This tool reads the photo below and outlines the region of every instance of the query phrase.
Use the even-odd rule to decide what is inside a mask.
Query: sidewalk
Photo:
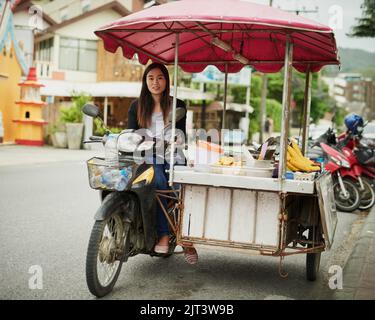
[[[341,300],[375,300],[375,206],[374,206],[367,217],[359,238],[343,270],[343,290],[337,290],[334,295],[334,299]]]

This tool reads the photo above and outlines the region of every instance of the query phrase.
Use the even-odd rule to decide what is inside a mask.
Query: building
[[[29,12],[36,8],[43,13],[44,20],[34,28],[33,46],[34,57],[33,64],[37,69],[37,77],[44,86],[41,91],[49,105],[45,110],[44,118],[50,123],[54,123],[58,121],[60,107],[70,103],[72,92],[84,92],[91,95],[95,104],[100,107],[104,116],[104,120],[109,126],[122,127],[126,125],[128,109],[132,100],[139,96],[144,66],[138,63],[136,57],[132,60],[125,59],[120,48],[114,55],[105,51],[102,41],[95,36],[94,30],[99,27],[147,6],[160,4],[168,1],[114,0],[60,0],[58,1],[22,1],[17,12],[18,25],[20,29],[26,29],[30,18]],[[193,90],[189,88],[180,88],[177,96],[182,99],[203,99],[206,95],[197,90]]]
[[[369,78],[365,78],[365,99],[366,106],[365,113],[367,120],[371,121],[375,119],[375,81]]]
[[[20,88],[18,85],[22,76],[28,74],[28,68],[24,54],[22,49],[15,34],[13,10],[15,9],[17,2],[15,1],[0,1],[0,98],[0,111],[2,115],[2,123],[1,127],[3,135],[2,139],[4,143],[11,143],[15,141],[16,133],[16,125],[12,120],[19,115],[19,106],[15,102],[20,99]]]
[[[330,86],[330,92],[339,107],[345,108],[347,112],[352,112],[363,115],[369,120],[375,119],[375,93],[374,89],[375,83],[372,79],[364,78],[361,74],[355,73],[342,73],[337,77],[330,81],[326,79],[324,79]]]

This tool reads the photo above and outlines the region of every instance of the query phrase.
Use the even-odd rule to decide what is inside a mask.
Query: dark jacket
[[[128,121],[127,128],[130,129],[136,129],[134,130],[140,129],[140,127],[137,120],[137,116],[138,98],[131,103],[128,113]],[[180,121],[176,122],[176,128],[182,131],[183,132],[185,137],[186,137],[186,114]],[[177,108],[182,108],[186,109],[186,106],[183,100],[177,99]]]

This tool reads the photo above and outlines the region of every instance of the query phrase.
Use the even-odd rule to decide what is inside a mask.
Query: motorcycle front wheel
[[[344,178],[342,180],[346,190],[349,193],[346,195],[344,195],[339,182],[335,180],[333,188],[335,199],[336,206],[338,210],[346,212],[352,212],[358,208],[360,204],[361,198],[357,185],[353,182],[348,179]]]
[[[121,214],[118,212],[114,212],[106,219],[102,221],[96,221],[93,227],[90,238],[88,248],[86,262],[86,279],[89,290],[92,294],[98,297],[102,297],[111,292],[116,282],[121,270],[125,245],[129,231],[129,225],[123,221]]]

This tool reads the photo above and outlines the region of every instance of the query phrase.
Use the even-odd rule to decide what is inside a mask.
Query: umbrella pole
[[[173,97],[172,118],[172,122],[171,127],[172,125],[171,138],[170,160],[169,181],[169,186],[173,186],[174,174],[174,163],[175,141],[176,112],[177,98],[177,86],[178,64],[178,55],[179,39],[179,35],[177,32],[176,35],[175,51],[174,72],[174,93]]]
[[[281,125],[280,147],[279,156],[279,166],[278,170],[279,172],[278,177],[279,181],[285,180],[286,164],[286,158],[288,141],[289,127],[290,108],[291,88],[292,72],[293,54],[293,46],[290,40],[289,34],[287,35],[285,52],[284,71],[283,97],[282,104],[283,107]]]
[[[304,155],[306,155],[308,146],[309,126],[310,119],[311,99],[311,88],[312,74],[310,70],[310,66],[308,66],[308,69],[306,73],[306,77],[304,97],[304,109],[303,113],[304,117],[303,126],[302,147],[302,151]]]
[[[225,127],[226,109],[227,95],[227,88],[228,70],[228,66],[229,65],[225,64],[225,71],[224,88],[224,102],[223,111],[222,118],[223,116],[222,125],[222,131]]]

